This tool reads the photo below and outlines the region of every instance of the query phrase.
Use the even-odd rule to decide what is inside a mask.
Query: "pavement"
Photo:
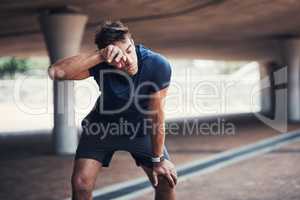
[[[199,177],[195,177],[183,182],[177,186],[178,199],[190,198],[195,199],[272,199],[283,199],[288,200],[299,199],[300,171],[296,166],[300,166],[300,143],[289,145],[278,150],[219,170]],[[70,180],[73,164],[73,156],[55,156],[49,151],[50,145],[48,136],[44,136],[33,140],[27,141],[23,139],[17,143],[11,142],[0,142],[0,199],[13,200],[61,200],[71,196]],[[172,161],[177,165],[187,163],[197,159],[205,158],[226,150],[238,147],[280,134],[279,132],[260,123],[254,122],[249,124],[238,125],[235,135],[216,136],[214,135],[195,135],[189,136],[175,135],[168,135],[166,142]],[[120,151],[115,153],[109,168],[104,168],[100,173],[96,182],[96,189],[100,189],[107,186],[140,177],[145,176],[142,170],[136,166],[129,153]],[[153,192],[145,194],[137,199],[153,199]],[[300,124],[291,124],[288,130],[296,130],[300,128]]]
[[[196,176],[178,184],[176,188],[177,196],[178,199],[184,199],[189,198],[195,200],[209,199],[216,200],[256,200],[260,199],[267,200],[300,200],[300,142],[288,145],[277,150],[242,162],[237,163],[231,166],[223,168],[212,173],[204,174],[200,176]],[[147,200],[153,199],[154,195],[153,191],[136,198],[136,200],[140,199]]]

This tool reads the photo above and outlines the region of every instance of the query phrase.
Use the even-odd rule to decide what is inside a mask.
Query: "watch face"
[[[163,154],[161,157],[152,157],[151,159],[153,163],[157,163],[162,162],[165,158]]]
[[[163,155],[160,157],[152,158],[152,163],[154,167],[157,167],[161,166],[163,160],[164,161],[165,160],[165,156]],[[154,159],[157,159],[159,161],[154,161]]]

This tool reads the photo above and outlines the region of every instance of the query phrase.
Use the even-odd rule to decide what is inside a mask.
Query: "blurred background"
[[[94,35],[99,24],[105,20],[120,20],[128,26],[136,44],[141,44],[163,55],[170,61],[172,68],[172,77],[166,104],[166,143],[172,160],[178,168],[180,181],[177,187],[178,199],[188,198],[195,199],[280,199],[295,200],[300,198],[300,168],[296,167],[300,164],[300,129],[300,37],[299,15],[300,2],[296,0],[166,0],[159,1],[141,0],[90,0],[86,1],[74,0],[25,1],[15,0],[1,0],[0,6],[0,199],[20,199],[27,200],[46,199],[53,200],[70,198],[71,194],[70,178],[72,171],[74,154],[81,134],[81,121],[92,109],[97,98],[101,94],[93,77],[78,81],[52,81],[47,74],[48,67],[61,58],[95,50]],[[115,152],[110,168],[103,169],[98,178],[93,199],[153,199],[154,194],[142,170],[137,168],[128,152]],[[172,126],[180,127],[174,131]]]
[[[224,61],[193,59],[183,59],[169,58],[173,69],[172,80],[166,107],[166,119],[175,119],[185,117],[192,117],[211,116],[223,114],[244,113],[258,112],[261,110],[260,93],[255,94],[251,94],[253,86],[259,85],[260,78],[259,65],[256,61]],[[1,119],[1,132],[14,132],[26,130],[50,130],[53,126],[53,89],[52,80],[48,77],[46,69],[50,64],[48,57],[32,57],[26,58],[2,57],[0,63],[1,75],[1,110],[6,113],[6,117]],[[75,107],[76,126],[80,127],[81,121],[91,110],[99,94],[98,87],[92,77],[85,80],[75,81],[74,91],[75,91]],[[203,99],[199,100],[194,98],[198,94],[203,95]],[[204,98],[204,95],[210,95],[210,98]],[[199,86],[199,83],[204,83],[207,85]]]

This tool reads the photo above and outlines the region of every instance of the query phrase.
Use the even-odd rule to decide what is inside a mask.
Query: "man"
[[[155,189],[155,200],[175,200],[175,186],[177,182],[177,176],[174,164],[170,160],[165,144],[164,119],[164,103],[171,77],[171,67],[168,61],[161,55],[141,45],[135,45],[128,28],[118,21],[116,22],[105,22],[97,32],[95,38],[95,42],[98,48],[96,52],[85,54],[81,54],[60,60],[49,68],[49,76],[56,80],[81,80],[92,76],[97,83],[101,92],[93,109],[82,121],[83,130],[75,157],[72,179],[72,200],[91,200],[96,178],[102,167],[108,167],[114,152],[118,150],[129,151],[137,165],[142,167]]]

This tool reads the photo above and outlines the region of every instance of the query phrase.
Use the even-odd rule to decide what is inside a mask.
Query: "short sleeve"
[[[156,92],[169,86],[170,84],[172,72],[172,69],[170,64],[167,60],[167,59],[160,55],[158,55],[153,58],[155,60],[153,60],[151,68],[152,68],[152,84],[153,84],[151,93],[152,92]]]
[[[94,66],[88,69],[88,70],[90,74],[90,76],[96,77],[94,76],[98,73],[99,69],[99,64],[98,64]]]
[[[98,80],[100,75],[100,70],[105,68],[105,63],[100,63],[96,65],[88,69],[88,70],[90,74],[90,76],[94,77],[95,80]]]

